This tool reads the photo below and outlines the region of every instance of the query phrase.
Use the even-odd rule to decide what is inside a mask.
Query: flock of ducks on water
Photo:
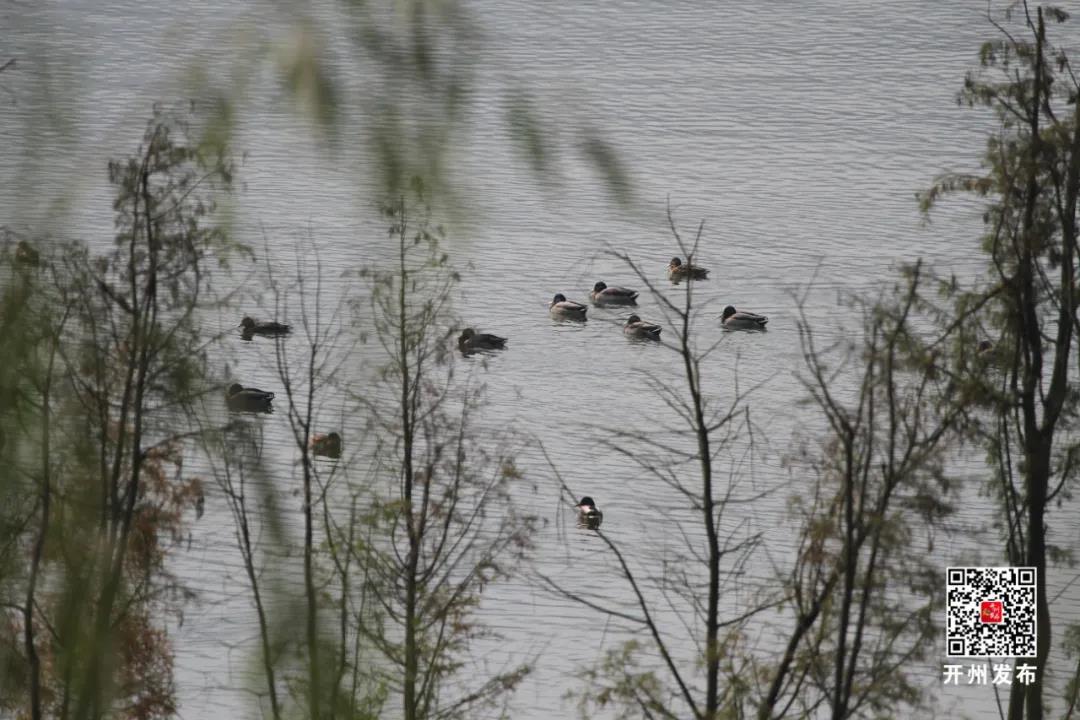
[[[233,383],[226,390],[226,403],[229,410],[235,412],[268,413],[273,411],[272,404],[274,393]],[[625,287],[609,286],[602,281],[595,284],[589,296],[596,307],[636,306],[639,292]],[[507,339],[490,333],[480,333],[470,327],[463,330],[458,339],[459,350],[466,355],[477,352],[500,350],[506,347]],[[724,308],[720,320],[722,327],[729,330],[765,330],[768,318],[759,314],[738,310],[730,305]],[[292,331],[289,325],[274,321],[258,321],[250,317],[243,317],[240,326],[242,338],[249,341],[255,336],[277,338],[286,336]],[[588,307],[559,293],[554,296],[549,306],[551,316],[560,320],[584,322],[587,318]],[[631,314],[623,327],[624,334],[630,338],[649,341],[659,341],[662,330],[660,325],[642,320],[637,314]],[[675,284],[685,280],[707,280],[709,271],[703,267],[684,262],[675,256],[667,267],[668,278]],[[313,454],[337,459],[342,454],[342,438],[337,432],[312,435],[310,447]],[[584,496],[576,506],[580,525],[594,530],[600,526],[603,516],[591,497]]]
[[[275,393],[233,382],[226,390],[226,406],[232,412],[257,413],[272,413]],[[610,286],[601,281],[594,285],[590,298],[596,307],[636,306],[639,293],[626,287]],[[464,354],[505,349],[507,339],[493,334],[476,332],[472,327],[464,329],[458,339],[459,350]],[[768,317],[726,306],[720,318],[722,327],[729,330],[765,330]],[[259,321],[245,316],[240,323],[242,340],[250,341],[256,336],[279,338],[290,334],[291,326],[275,321]],[[562,293],[554,295],[549,307],[550,314],[556,319],[582,322],[587,319],[587,305],[566,298]],[[313,434],[308,445],[314,455],[336,459],[341,457],[343,445],[339,432]],[[674,256],[667,267],[668,278],[675,284],[685,280],[706,280],[709,272],[706,268],[688,263]],[[637,314],[630,314],[623,328],[624,335],[635,339],[659,341],[662,330],[660,325],[642,320]],[[584,496],[576,506],[580,525],[594,530],[600,526],[603,516],[591,497]],[[38,265],[40,254],[28,243],[20,240],[15,251],[15,261],[25,265]],[[990,341],[983,341],[979,348],[981,354],[992,348]]]
[[[233,383],[226,390],[226,405],[231,412],[271,413],[274,393]],[[595,284],[589,298],[595,306],[636,306],[639,292],[623,287],[609,287],[602,281]],[[464,354],[505,349],[507,339],[493,334],[476,332],[472,327],[463,330],[458,340],[459,349]],[[722,327],[729,330],[765,330],[768,318],[759,314],[739,310],[730,305],[724,308],[720,319]],[[287,336],[292,331],[289,325],[274,321],[257,321],[250,317],[244,317],[240,325],[242,340],[251,341],[255,335],[274,338]],[[570,300],[560,293],[554,296],[549,308],[551,315],[561,320],[585,321],[588,308],[584,304]],[[341,458],[343,443],[339,432],[312,434],[309,446],[313,454],[334,459]],[[688,263],[684,264],[679,257],[673,257],[667,268],[668,278],[676,284],[684,280],[706,280],[709,272],[706,268]],[[630,314],[624,326],[624,334],[635,339],[659,341],[662,326],[642,320],[637,314]],[[600,526],[603,516],[591,497],[584,496],[576,506],[580,525],[594,530]],[[31,244],[24,240],[17,243],[14,254],[15,261],[21,265],[38,266],[40,254]],[[995,351],[994,342],[984,339],[978,343],[977,356],[988,357]]]
[[[599,307],[636,306],[639,293],[629,288],[618,286],[609,286],[602,281],[598,281],[589,295],[593,305]],[[474,328],[465,328],[458,339],[459,350],[466,354],[487,350],[496,350],[505,348],[507,339],[496,335],[476,332]],[[723,311],[720,320],[723,327],[729,330],[765,330],[769,318],[755,313],[737,310],[734,306],[726,306]],[[565,295],[559,293],[554,295],[549,307],[550,314],[557,319],[571,321],[586,321],[588,308],[585,304],[567,299]],[[637,314],[630,314],[623,328],[624,335],[635,339],[659,341],[663,329],[660,325],[645,321]],[[707,279],[709,271],[703,267],[684,262],[676,256],[670,262],[667,269],[669,279],[675,284],[688,279],[697,280]],[[579,525],[592,529],[598,528],[604,516],[590,496],[581,497],[577,505]]]
[[[596,307],[636,306],[639,293],[629,288],[618,286],[609,286],[601,280],[595,284],[590,294],[591,303]],[[473,328],[465,328],[458,339],[459,350],[467,354],[480,351],[504,349],[507,339],[493,334],[479,333]],[[733,306],[726,306],[721,316],[721,326],[730,330],[765,330],[769,318],[752,312],[738,310]],[[549,307],[550,314],[556,319],[581,322],[587,319],[588,305],[569,299],[561,293],[554,295]],[[662,329],[660,325],[645,321],[638,314],[631,314],[623,327],[624,334],[635,339],[660,341]],[[676,284],[687,279],[701,280],[706,279],[709,271],[703,267],[682,262],[681,258],[675,257],[670,262],[667,269],[669,279]]]

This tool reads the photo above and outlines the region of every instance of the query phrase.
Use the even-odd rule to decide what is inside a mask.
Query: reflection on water
[[[632,608],[632,599],[609,553],[588,526],[577,529],[538,443],[542,443],[574,492],[588,492],[603,504],[604,532],[638,567],[678,562],[701,537],[683,500],[598,441],[598,428],[664,434],[677,423],[645,380],[677,381],[679,359],[661,344],[624,342],[625,309],[597,304],[558,320],[548,308],[554,291],[585,301],[599,277],[612,286],[640,286],[633,273],[607,249],[628,253],[675,303],[686,287],[667,284],[673,247],[664,213],[668,197],[684,238],[706,222],[695,263],[712,271],[693,293],[712,321],[701,328],[700,347],[720,344],[701,371],[706,392],[720,405],[747,388],[755,421],[762,430],[749,467],[738,457],[722,458],[741,491],[762,498],[723,519],[722,533],[760,534],[771,558],[792,550],[786,497],[803,489],[808,477],[782,463],[795,437],[812,436],[821,420],[798,402],[804,395],[792,292],[814,281],[806,302],[822,342],[844,338],[859,322],[835,301],[840,293],[875,291],[891,283],[898,263],[920,256],[965,278],[978,274],[979,208],[956,200],[929,225],[921,224],[912,194],[939,172],[974,168],[987,118],[955,108],[954,94],[989,30],[979,21],[983,6],[919,1],[858,5],[832,0],[788,4],[767,14],[752,3],[544,3],[476,1],[470,4],[488,42],[469,110],[473,133],[457,152],[458,196],[468,209],[449,232],[452,261],[467,272],[457,310],[466,324],[508,339],[506,350],[460,357],[461,369],[485,385],[490,404],[478,420],[487,428],[532,438],[517,453],[523,478],[514,500],[546,518],[532,569],[487,590],[480,616],[500,637],[477,646],[477,671],[490,673],[537,656],[536,670],[512,701],[514,718],[569,716],[563,693],[578,686],[581,670],[636,630],[542,588],[533,572],[615,607]],[[0,146],[5,214],[23,224],[108,243],[113,219],[103,171],[107,158],[127,152],[153,102],[181,89],[193,55],[227,66],[229,52],[218,35],[230,22],[218,4],[72,4],[57,7],[12,5],[3,10],[26,79],[4,78],[19,103],[6,103],[0,125],[7,137],[20,137],[37,109],[24,84],[35,78],[34,59],[50,52],[72,58],[69,68],[50,67],[61,96],[50,98],[79,132],[55,163],[13,141]],[[390,249],[355,146],[329,155],[300,117],[283,109],[278,87],[257,81],[248,91],[251,112],[237,118],[238,147],[246,154],[231,224],[237,240],[259,249],[266,243],[280,273],[322,274],[322,291],[334,304],[354,291],[344,270],[387,265]],[[254,632],[228,510],[210,494],[190,551],[180,557],[176,570],[200,595],[183,626],[175,629],[180,700],[186,717],[245,716]],[[619,211],[591,170],[569,157],[560,159],[561,187],[536,186],[521,155],[496,128],[506,74],[528,83],[554,131],[562,121],[595,125],[623,150],[635,173],[639,205]],[[276,383],[274,343],[257,339],[227,344],[220,364],[246,389],[226,395],[230,411],[270,413]],[[284,416],[258,416],[271,483],[290,519],[299,523],[296,469]],[[315,427],[340,430],[346,439],[341,468],[362,476],[367,470],[352,439],[364,437],[363,424],[346,392],[321,402]],[[970,495],[959,514],[967,536],[936,550],[945,564],[977,555],[976,539],[990,532],[988,499]],[[720,318],[726,304],[768,315],[768,333],[723,333]],[[349,346],[341,382],[366,391],[375,349]],[[260,287],[237,262],[238,298],[255,312]],[[772,583],[774,565],[764,559],[746,566],[743,586]],[[1054,531],[1075,544],[1080,526],[1063,512]],[[235,333],[236,318],[208,317],[208,332]],[[660,320],[659,305],[644,295],[638,298],[640,316]],[[1067,612],[1080,608],[1076,585],[1054,601]],[[663,626],[678,633],[679,619],[661,614]],[[286,353],[300,353],[302,344],[284,338]],[[937,686],[939,669],[929,668],[926,683]],[[31,163],[34,182],[18,182]],[[263,316],[290,319],[263,306]],[[965,699],[959,690],[941,705]],[[310,240],[317,253],[297,249]],[[68,212],[54,213],[57,197]]]

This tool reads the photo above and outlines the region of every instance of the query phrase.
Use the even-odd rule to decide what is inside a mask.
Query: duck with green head
[[[762,315],[746,311],[739,311],[733,306],[728,305],[724,308],[721,319],[721,323],[724,328],[730,330],[765,330],[768,318]]]
[[[597,529],[603,521],[603,513],[597,508],[595,503],[591,497],[586,496],[581,498],[577,506],[579,526],[583,526],[592,529]]]
[[[274,393],[260,390],[256,388],[246,388],[238,383],[232,383],[226,391],[226,403],[229,410],[234,412],[273,413],[272,401],[275,397]]]
[[[638,339],[659,341],[662,328],[660,325],[643,321],[637,314],[631,314],[623,328],[624,334],[633,338]]]
[[[584,305],[575,301],[568,300],[563,294],[560,293],[555,295],[549,306],[550,314],[558,319],[582,321],[586,320],[587,307]]]
[[[590,294],[593,303],[598,306],[613,305],[636,305],[636,299],[639,293],[633,290],[624,287],[614,286],[607,286],[603,281],[599,281],[594,286],[593,290]]]

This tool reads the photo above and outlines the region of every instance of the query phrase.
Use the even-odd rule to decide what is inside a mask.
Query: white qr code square
[[[952,567],[947,569],[946,627],[946,649],[948,657],[1034,657],[1036,653],[1036,593],[1037,573],[1034,567]]]

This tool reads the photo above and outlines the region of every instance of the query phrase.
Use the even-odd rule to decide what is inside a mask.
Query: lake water
[[[703,370],[707,390],[721,403],[748,387],[757,436],[753,463],[733,454],[742,493],[771,493],[725,518],[727,530],[764,532],[769,556],[791,552],[785,498],[808,479],[781,466],[796,437],[812,437],[821,424],[795,374],[802,368],[792,293],[814,280],[807,304],[817,333],[829,340],[857,330],[860,320],[836,300],[842,292],[874,291],[891,283],[900,264],[922,256],[937,270],[973,280],[978,274],[979,207],[953,200],[925,224],[913,196],[943,170],[976,170],[991,117],[956,106],[955,94],[991,32],[982,2],[812,0],[808,2],[538,2],[478,0],[467,4],[484,32],[466,135],[455,148],[453,174],[459,200],[446,249],[465,274],[457,309],[467,323],[510,338],[509,349],[488,362],[462,361],[487,384],[490,403],[478,422],[540,440],[575,493],[592,495],[605,513],[604,528],[640,568],[677,558],[683,547],[679,498],[599,442],[599,426],[648,431],[675,422],[643,384],[644,373],[677,378],[677,357],[661,347],[627,343],[616,326],[624,313],[594,310],[586,325],[559,325],[549,319],[546,306],[555,291],[583,301],[595,281],[643,287],[605,248],[627,251],[664,287],[663,268],[674,251],[664,212],[668,197],[684,234],[706,221],[699,261],[713,272],[697,291],[711,305],[702,340],[720,338],[715,318],[726,303],[770,315],[769,332],[727,336]],[[0,175],[7,190],[0,205],[9,224],[106,243],[113,221],[104,163],[134,150],[152,102],[183,97],[196,63],[220,80],[255,53],[248,36],[280,36],[291,14],[279,6],[73,1],[0,5],[0,23],[18,68],[0,76]],[[246,153],[232,210],[235,236],[260,249],[266,237],[275,266],[313,272],[313,246],[328,273],[324,291],[330,306],[347,290],[337,270],[385,263],[391,250],[377,214],[360,134],[328,150],[265,69],[253,72],[236,130],[236,147]],[[479,618],[502,636],[476,648],[481,671],[536,658],[536,670],[512,699],[511,718],[570,717],[575,707],[562,694],[580,689],[580,673],[627,636],[624,628],[539,588],[530,575],[537,572],[620,605],[631,599],[611,557],[558,500],[558,487],[535,442],[524,442],[517,458],[526,475],[514,501],[545,519],[533,569],[486,592]],[[210,493],[206,517],[195,524],[191,547],[177,556],[176,571],[201,594],[174,633],[181,714],[185,718],[254,716],[243,687],[254,672],[255,633],[228,511]],[[530,89],[549,128],[558,129],[567,149],[557,161],[559,184],[538,181],[506,134],[500,98],[515,82]],[[617,208],[599,177],[574,153],[570,127],[597,127],[628,163],[636,194],[632,208]],[[972,488],[959,516],[969,533],[937,549],[943,565],[968,559],[993,534],[989,501]],[[300,523],[297,481],[282,413],[263,421],[277,488],[289,515]],[[275,389],[272,345],[237,341],[221,358],[244,384]],[[941,714],[962,708],[976,718],[991,712],[989,689],[942,692]],[[1067,509],[1055,510],[1051,520],[1057,543],[1077,547],[1080,525]],[[1072,586],[1054,601],[1059,617],[1078,618],[1080,586]],[[319,409],[326,422],[351,426],[349,404],[331,399]],[[763,554],[746,568],[743,588],[770,579],[773,567]],[[335,40],[336,9],[315,5],[314,22]],[[350,375],[362,381],[374,363],[370,346],[357,351]],[[362,87],[367,77],[362,67],[338,68],[349,87]],[[254,313],[260,281],[251,279],[243,295]],[[940,663],[926,669],[926,686],[941,687]],[[655,302],[642,302],[640,315],[659,320]],[[235,326],[239,314],[220,317],[220,330]],[[1052,583],[1063,588],[1073,575],[1064,569]],[[692,544],[701,534],[684,524]]]

